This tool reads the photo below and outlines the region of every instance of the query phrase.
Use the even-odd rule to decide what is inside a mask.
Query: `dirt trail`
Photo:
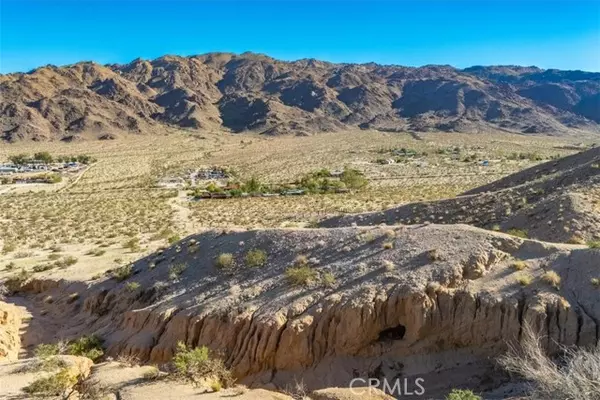
[[[185,191],[179,191],[178,196],[170,199],[168,203],[174,211],[173,218],[173,222],[176,229],[184,236],[199,232],[201,229],[201,225],[191,217],[192,211],[186,206],[187,200],[187,196]]]

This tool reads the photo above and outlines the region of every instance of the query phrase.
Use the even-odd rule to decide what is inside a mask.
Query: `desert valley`
[[[460,400],[493,399],[600,399],[600,73],[507,66],[456,68],[448,66],[403,67],[372,64],[336,64],[310,59],[288,62],[257,54],[212,53],[193,57],[172,56],[107,65],[85,62],[0,76],[0,398],[111,399],[300,399],[331,400],[417,398]]]

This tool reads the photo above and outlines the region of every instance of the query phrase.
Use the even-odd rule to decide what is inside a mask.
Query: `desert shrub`
[[[321,280],[322,284],[326,286],[326,287],[330,287],[334,286],[336,280],[334,274],[330,272],[326,272],[322,275]]]
[[[178,278],[187,268],[187,264],[183,263],[176,263],[178,264],[171,265],[169,268],[169,279],[174,280]]]
[[[119,282],[123,281],[127,279],[132,275],[133,271],[132,266],[129,264],[115,269],[112,274],[113,278]]]
[[[382,263],[382,265],[385,270],[390,272],[394,270],[395,268],[395,264],[391,261],[387,260],[383,260]]]
[[[64,269],[70,266],[75,265],[78,261],[77,257],[71,256],[67,256],[62,259],[56,260],[53,264],[54,266],[59,268]]]
[[[368,184],[367,180],[361,172],[355,169],[345,168],[341,176],[340,177],[340,181],[344,183],[347,188],[352,189],[359,189],[363,188]]]
[[[298,255],[294,260],[294,266],[301,266],[308,265],[308,263],[309,261],[307,256],[305,255]]]
[[[446,396],[446,400],[482,400],[482,397],[475,394],[470,390],[454,389]]]
[[[531,383],[531,398],[537,400],[569,399],[586,400],[598,399],[600,391],[600,348],[589,349],[579,348],[563,348],[563,355],[560,360],[553,360],[545,352],[540,338],[536,336],[529,326],[525,325],[523,331],[520,347],[511,346],[508,352],[497,361],[508,372],[520,375]]]
[[[255,249],[248,251],[245,257],[245,262],[248,267],[260,267],[264,265],[267,259],[267,255],[265,251],[260,249]]]
[[[542,277],[542,280],[547,283],[556,288],[558,288],[560,284],[561,280],[561,277],[554,271],[546,271]]]
[[[233,254],[229,253],[222,253],[217,257],[215,262],[217,267],[223,269],[228,269],[234,266],[234,259]]]
[[[102,249],[93,249],[85,253],[85,255],[90,255],[96,257],[98,257],[104,255],[106,252],[106,250]]]
[[[584,244],[586,243],[584,238],[579,235],[574,235],[566,241],[569,244]]]
[[[527,268],[528,264],[525,261],[517,260],[512,263],[511,264],[510,266],[517,271],[521,271]]]
[[[58,373],[37,379],[30,384],[23,388],[23,391],[28,394],[37,397],[45,397],[64,396],[66,392],[70,390],[77,382],[77,377],[67,368],[63,368]]]
[[[513,236],[519,237],[522,238],[528,238],[528,233],[527,231],[522,229],[512,228],[507,231],[507,233]]]
[[[592,240],[587,242],[588,247],[592,249],[600,249],[600,240]]]
[[[181,237],[177,234],[176,234],[169,236],[167,239],[167,241],[170,245],[175,243],[181,240]]]
[[[140,242],[139,238],[135,237],[134,237],[126,241],[123,245],[123,247],[128,249],[132,252],[136,252],[140,251]]]
[[[317,271],[313,270],[310,266],[306,265],[296,266],[288,267],[285,273],[286,278],[291,285],[296,286],[304,286],[309,284],[313,282],[317,279]]]
[[[160,372],[158,368],[154,366],[151,367],[151,368],[144,372],[142,376],[144,380],[148,380],[150,381],[157,380],[160,376]]]
[[[17,247],[16,243],[5,241],[2,248],[2,253],[5,254],[15,251]]]
[[[5,271],[9,271],[13,270],[16,266],[15,262],[9,262],[5,267]]]
[[[220,381],[213,381],[211,384],[211,388],[213,391],[214,392],[218,392],[222,389],[222,385]]]
[[[176,352],[173,358],[172,363],[178,378],[190,382],[195,385],[200,384],[202,379],[216,379],[226,388],[232,386],[234,382],[232,374],[226,367],[220,358],[214,358],[210,357],[210,350],[205,346],[197,347],[193,349],[189,349],[183,342],[178,342]]]
[[[46,359],[59,354],[59,348],[58,344],[40,344],[35,348],[34,353],[35,356],[41,359]]]
[[[517,282],[523,286],[525,286],[529,285],[533,281],[533,277],[531,275],[527,274],[521,274],[517,276]]]
[[[20,272],[12,276],[4,282],[5,287],[7,288],[8,292],[12,293],[17,292],[28,282],[32,275],[32,272],[22,268]]]
[[[35,265],[32,269],[33,272],[37,273],[46,271],[51,269],[55,267],[54,266],[53,264],[38,264],[40,265]]]
[[[376,236],[371,232],[366,232],[362,234],[361,233],[358,237],[358,240],[363,243],[369,243],[374,241],[375,239],[376,241]]]
[[[94,362],[104,355],[104,351],[102,347],[102,340],[96,336],[92,335],[93,336],[84,336],[77,339],[69,343],[67,347],[67,353],[71,355],[81,356],[89,358]]]
[[[128,282],[126,285],[127,290],[131,292],[133,292],[139,289],[141,285],[137,282]]]

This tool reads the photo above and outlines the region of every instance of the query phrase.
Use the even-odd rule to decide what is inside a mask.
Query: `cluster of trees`
[[[60,156],[54,157],[47,151],[42,152],[38,152],[31,156],[24,153],[10,156],[9,159],[13,164],[18,165],[23,165],[31,163],[34,161],[38,161],[46,164],[50,164],[54,162],[62,163],[73,162],[78,162],[84,164],[89,164],[94,162],[96,160],[90,156],[85,154],[68,156]]]
[[[255,177],[243,182],[230,182],[223,188],[211,182],[206,188],[196,188],[189,195],[199,198],[204,197],[207,191],[212,194],[221,193],[231,197],[239,197],[246,193],[253,195],[266,193],[283,194],[291,190],[300,190],[304,193],[317,194],[334,193],[342,189],[347,189],[358,190],[364,188],[368,183],[363,173],[355,169],[345,168],[343,172],[334,176],[328,169],[322,169],[306,175],[292,185],[266,185]]]
[[[364,188],[368,183],[368,182],[363,173],[355,169],[345,168],[343,172],[335,178],[330,171],[326,169],[322,169],[318,171],[308,174],[301,179],[297,184],[297,188],[314,194],[325,193],[333,193],[340,189],[351,189],[356,190]]]

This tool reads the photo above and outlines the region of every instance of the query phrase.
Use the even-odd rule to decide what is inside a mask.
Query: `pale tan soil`
[[[410,204],[378,212],[337,217],[324,221],[321,226],[327,227],[357,224],[363,225],[386,224],[407,224],[424,222],[454,224],[465,223],[490,229],[506,231],[517,229],[530,237],[549,241],[579,243],[600,239],[600,215],[596,208],[600,199],[597,192],[600,187],[600,148],[594,148],[559,160],[547,162],[504,178],[498,181],[467,192],[457,198]]]
[[[525,321],[548,336],[547,348],[556,349],[556,343],[582,345],[596,343],[598,313],[597,290],[590,280],[597,271],[597,251],[574,245],[552,245],[460,225],[424,225],[387,228],[354,228],[242,231],[225,233],[212,231],[190,237],[162,252],[134,263],[133,275],[122,283],[106,280],[87,286],[74,282],[51,289],[49,284],[33,283],[28,290],[42,293],[23,297],[23,306],[47,310],[46,317],[61,322],[61,326],[41,324],[34,331],[48,330],[39,337],[51,341],[94,332],[105,339],[109,354],[137,355],[141,360],[163,364],[171,358],[176,341],[182,340],[193,346],[205,344],[223,353],[241,382],[256,385],[274,384],[280,389],[295,378],[303,379],[310,389],[347,385],[354,375],[367,376],[376,372],[390,378],[402,371],[403,377],[432,376],[431,393],[445,394],[457,369],[464,368],[463,380],[477,387],[494,388],[493,367],[485,361],[505,350],[507,341],[516,340]],[[298,255],[306,255],[316,280],[307,286],[293,287],[285,278],[286,270]],[[268,263],[262,268],[245,267],[244,257],[248,249],[263,248],[268,255]],[[235,266],[229,270],[215,267],[216,256],[226,252],[234,254]],[[406,328],[402,340],[379,339],[380,333],[401,324]],[[562,279],[558,291],[543,280],[544,271],[555,270]],[[529,268],[517,273],[510,265],[516,260],[525,260]],[[531,284],[522,287],[516,279],[523,274],[531,276]],[[126,287],[129,282],[139,282],[140,288],[132,291]],[[447,373],[448,380],[439,383],[433,376]],[[321,282],[328,273],[334,278],[330,286]],[[179,275],[171,275],[177,265],[186,265]],[[389,241],[393,248],[383,247]]]
[[[54,269],[43,273],[51,275],[81,277],[79,270],[97,272],[125,263],[166,244],[167,235],[178,234],[182,237],[206,227],[287,227],[313,225],[319,220],[335,214],[383,210],[406,202],[450,197],[533,164],[529,161],[503,161],[484,168],[472,163],[464,163],[436,153],[437,149],[461,147],[464,154],[479,154],[482,158],[499,159],[515,152],[539,153],[543,157],[559,154],[570,154],[576,151],[562,148],[577,140],[542,137],[525,137],[507,134],[473,135],[432,133],[423,135],[423,140],[417,140],[410,134],[351,131],[307,137],[266,138],[254,135],[240,137],[221,132],[196,134],[177,132],[164,136],[129,137],[114,141],[75,143],[24,143],[0,146],[0,160],[11,154],[48,151],[55,155],[88,154],[98,159],[97,163],[78,178],[76,183],[48,193],[37,193],[36,189],[0,194],[0,258],[0,272],[8,263],[14,263],[13,271],[49,263],[53,246],[58,246],[58,256],[75,256],[79,261],[65,271]],[[157,189],[153,186],[161,177],[182,174],[187,170],[212,165],[232,167],[245,179],[255,176],[267,183],[282,183],[294,181],[306,173],[322,168],[339,169],[348,166],[364,171],[371,183],[366,190],[349,194],[275,198],[261,198],[187,202],[184,191]],[[412,163],[389,165],[374,164],[381,150],[402,147],[428,152],[425,165]],[[123,245],[134,237],[140,239],[140,251],[132,252]],[[16,248],[4,255],[1,250],[7,243]]]
[[[28,359],[22,359],[12,362],[0,362],[0,395],[3,400],[24,400],[33,398],[29,395],[24,393],[22,389],[37,379],[51,375],[54,371],[39,371],[31,368],[38,359],[30,358]],[[92,361],[84,357],[68,356],[57,356],[65,362],[67,367],[74,375],[81,374],[87,376],[90,372]]]
[[[172,136],[86,144],[52,144],[46,149],[57,154],[87,153],[100,160],[76,184],[57,193],[0,194],[1,246],[11,241],[17,248],[0,256],[0,280],[10,278],[56,257],[77,256],[76,264],[35,273],[21,291],[7,299],[15,306],[4,319],[21,318],[21,357],[29,356],[36,345],[93,333],[104,338],[109,355],[137,355],[143,362],[168,363],[179,339],[191,346],[205,345],[221,353],[243,384],[281,390],[299,378],[309,390],[345,386],[354,376],[426,377],[431,398],[441,398],[458,383],[481,391],[495,389],[506,383],[506,377],[495,370],[491,360],[506,349],[506,342],[518,339],[523,323],[530,323],[547,338],[546,347],[556,351],[556,344],[597,344],[600,311],[596,286],[598,252],[583,245],[551,244],[518,238],[465,225],[437,225],[411,221],[412,225],[323,229],[272,229],[279,227],[312,226],[321,219],[341,212],[379,210],[407,201],[434,200],[459,193],[536,163],[503,161],[488,168],[446,159],[432,150],[458,143],[475,146],[468,135],[426,135],[421,141],[404,134],[353,132],[353,142],[342,134],[275,140],[252,136],[252,143],[241,142],[239,137],[205,134],[205,138]],[[183,173],[189,168],[213,164],[237,168],[243,177],[257,176],[265,181],[286,182],[320,168],[340,169],[347,165],[363,170],[372,183],[366,190],[351,194],[187,202],[184,193],[152,187],[159,177]],[[575,152],[553,148],[566,142],[548,138],[490,137],[477,136],[479,150],[487,158],[500,157],[514,151],[535,151],[546,155]],[[428,165],[379,165],[370,163],[381,146],[428,148]],[[128,385],[118,390],[122,398],[145,399],[153,394],[198,397],[198,389],[161,382]],[[305,256],[314,280],[305,286],[292,286],[285,274],[298,256]],[[247,267],[244,256],[257,247],[268,253],[264,267]],[[567,194],[592,207],[597,207],[596,187]],[[132,263],[132,277],[117,283],[107,271]],[[233,254],[233,268],[218,268],[215,261],[221,253]],[[562,280],[556,289],[544,280],[544,273],[555,270]],[[164,227],[181,236],[192,235],[169,247]],[[11,354],[18,352],[16,323],[11,323]],[[390,339],[384,331],[404,326],[403,338]],[[137,236],[141,248],[130,251],[124,242]],[[108,381],[143,369],[113,374],[107,366]],[[511,265],[523,259],[528,266],[518,273]],[[525,286],[517,282],[524,274],[532,281]],[[23,152],[19,144],[9,152]],[[259,225],[267,229],[246,230]],[[212,225],[216,230],[200,231]]]

